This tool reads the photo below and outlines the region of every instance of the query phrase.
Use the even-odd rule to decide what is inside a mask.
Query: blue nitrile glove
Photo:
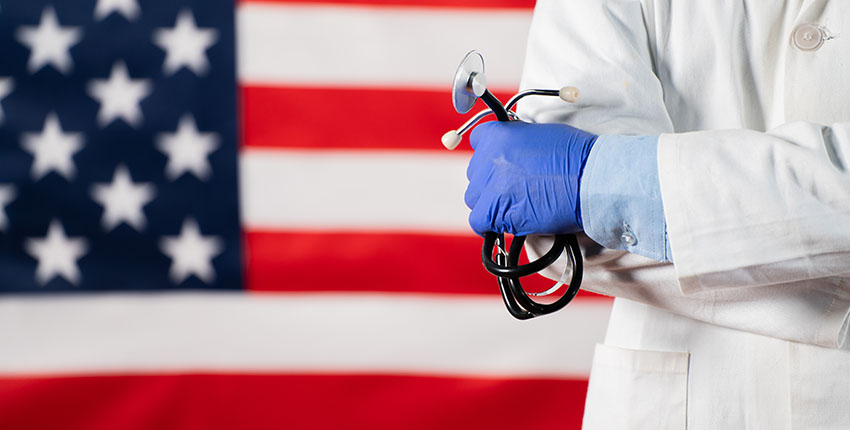
[[[470,138],[474,153],[466,173],[470,182],[465,195],[465,202],[472,211],[469,220],[472,229],[481,235],[488,231],[505,232],[517,235],[574,233],[583,229],[580,210],[579,193],[583,169],[597,136],[563,124],[533,124],[520,121],[483,123],[474,129]]]

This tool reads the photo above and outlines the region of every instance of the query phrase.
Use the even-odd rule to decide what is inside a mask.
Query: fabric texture
[[[657,158],[658,137],[654,136],[630,136],[604,135],[599,138],[591,151],[582,177],[581,196],[584,231],[591,239],[609,249],[623,250],[660,261],[670,261],[672,256],[669,249],[658,175]]]
[[[616,297],[605,345],[640,351],[688,352],[687,422],[680,428],[850,428],[850,381],[847,330],[850,295],[850,91],[850,38],[835,36],[814,51],[800,51],[789,43],[797,25],[823,26],[832,35],[850,34],[850,6],[846,2],[819,0],[708,3],[643,0],[607,0],[566,2],[539,0],[532,24],[522,88],[544,88],[575,85],[582,94],[576,105],[552,100],[529,100],[520,106],[520,114],[529,121],[566,123],[599,135],[660,135],[657,162],[662,201],[673,265],[619,250],[604,250],[586,258],[584,288]],[[630,388],[608,379],[604,384],[594,368],[585,417],[586,428],[593,428],[609,399]],[[540,237],[527,243],[531,259],[548,249],[551,238]],[[556,265],[544,274],[555,279],[564,268]],[[671,399],[634,396],[646,402],[665,403]]]
[[[468,167],[467,176],[470,182],[465,194],[465,202],[471,210],[469,220],[473,230],[480,234],[490,231],[520,235],[573,233],[582,229],[579,194],[583,169],[597,136],[564,124],[531,124],[520,121],[483,123],[474,129],[470,138],[474,153]]]

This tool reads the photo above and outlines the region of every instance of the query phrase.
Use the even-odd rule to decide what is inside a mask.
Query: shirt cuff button
[[[627,246],[635,246],[637,243],[637,238],[635,234],[631,230],[628,224],[624,224],[622,233],[620,237],[621,242]]]

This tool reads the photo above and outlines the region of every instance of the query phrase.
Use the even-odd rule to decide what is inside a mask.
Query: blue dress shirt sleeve
[[[581,214],[585,233],[592,239],[606,248],[624,250],[661,261],[672,261],[666,231],[666,226],[658,176],[657,159],[658,136],[636,136],[600,135],[590,153],[582,175],[580,193]]]

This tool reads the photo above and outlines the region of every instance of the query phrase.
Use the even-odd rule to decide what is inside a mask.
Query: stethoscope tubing
[[[504,107],[508,115],[512,118],[518,119],[517,115],[511,110],[521,99],[531,95],[552,96],[559,96],[560,92],[559,90],[538,89],[528,89],[520,92],[513,96]],[[491,114],[494,114],[493,110],[488,108],[479,112],[469,119],[456,130],[457,135],[463,135],[482,119]]]
[[[480,97],[485,103],[493,112],[499,121],[504,122],[510,121],[510,115],[509,117],[506,107],[488,90],[484,91],[483,95]]]
[[[545,304],[537,303],[528,296],[522,287],[518,278],[512,277],[507,279],[514,297],[520,306],[536,316],[548,314],[560,310],[572,301],[576,296],[580,288],[583,272],[582,261],[580,257],[580,249],[575,235],[561,235],[566,237],[566,246],[560,249],[567,254],[567,266],[572,268],[572,273],[571,280],[568,287],[563,296],[550,304]],[[522,249],[522,243],[516,243],[516,239],[512,244],[508,253],[508,267],[517,265]]]
[[[554,254],[556,260],[563,254],[567,255],[566,267],[572,267],[571,279],[564,295],[551,304],[544,304],[538,303],[531,299],[523,288],[519,278],[528,275],[512,276],[497,276],[501,294],[506,307],[511,315],[518,319],[524,320],[555,312],[563,308],[575,298],[580,288],[583,275],[583,262],[581,258],[581,251],[575,235],[557,235],[555,243],[546,256],[539,258],[536,262],[549,260],[549,254]],[[485,248],[489,249],[489,253],[485,259],[482,250],[482,261],[492,261],[501,269],[500,273],[529,265],[517,266],[526,236],[515,236],[508,251],[504,249],[504,235],[488,231],[485,235]],[[496,253],[494,262],[492,256],[497,238],[500,251]]]
[[[559,235],[555,237],[555,242],[549,251],[538,259],[523,265],[513,265],[509,267],[503,264],[498,264],[492,257],[496,241],[503,243],[503,236],[493,232],[487,232],[484,236],[484,243],[482,247],[482,261],[487,271],[496,276],[505,277],[524,277],[539,272],[554,263],[563,252],[568,243],[567,235]],[[523,236],[515,236],[511,248],[513,251],[513,244],[519,243],[520,248],[527,237]]]
[[[486,231],[482,248],[482,261],[486,270],[498,278],[502,298],[510,314],[518,319],[524,320],[551,313],[561,309],[569,303],[578,293],[583,275],[581,252],[575,235],[556,235],[554,244],[548,252],[536,260],[519,266],[519,259],[526,236],[515,236],[508,251],[505,252],[504,234]],[[572,266],[572,278],[564,295],[551,304],[540,304],[531,299],[521,285],[519,278],[539,272],[554,263],[563,253],[567,253],[567,264]],[[511,120],[508,110],[489,90],[485,90],[484,94],[480,97],[495,115],[499,121],[506,122]],[[511,108],[521,97],[534,94],[557,95],[555,90],[532,90],[515,96],[510,101]],[[497,240],[500,251],[493,257]]]

